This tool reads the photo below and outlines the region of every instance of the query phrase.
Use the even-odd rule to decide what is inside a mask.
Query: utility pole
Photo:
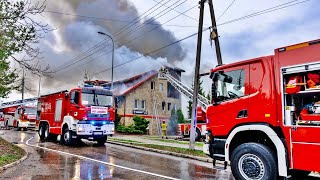
[[[41,83],[41,75],[39,75],[39,83],[38,87],[39,85],[38,90],[38,99],[40,97]]]
[[[212,31],[210,37],[210,38],[214,40],[215,44],[216,53],[218,65],[222,65],[223,64],[222,59],[221,50],[220,48],[219,37],[217,29],[216,21],[214,11],[212,0],[208,0],[209,7],[210,11],[212,26]]]
[[[203,19],[204,11],[204,5],[207,0],[200,0],[199,4],[200,4],[199,26],[198,29],[197,51],[196,58],[195,70],[194,81],[193,102],[192,111],[190,137],[190,141],[189,148],[194,151],[195,138],[197,123],[197,105],[199,86],[199,80],[200,76],[199,72],[200,66],[201,51],[202,43]],[[208,0],[212,24],[212,31],[210,35],[211,40],[213,39],[215,43],[216,54],[217,58],[218,65],[222,65],[222,57],[220,48],[219,39],[216,22],[213,6],[212,0]],[[208,73],[204,73],[206,74],[201,74],[204,75],[208,75]]]
[[[22,91],[21,89],[22,97],[22,102],[24,99],[24,93],[25,79],[24,69],[23,67],[23,71],[22,84]]]
[[[195,138],[197,118],[197,111],[196,113],[197,107],[197,103],[199,87],[199,80],[200,60],[201,56],[202,38],[203,24],[204,6],[204,2],[205,4],[206,0],[200,0],[199,4],[200,4],[199,24],[198,31],[197,50],[195,68],[194,82],[193,101],[191,122],[190,141],[189,148],[192,150],[194,150]]]

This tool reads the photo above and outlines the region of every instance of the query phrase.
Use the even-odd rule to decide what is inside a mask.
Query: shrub
[[[134,123],[134,125],[124,126],[120,124],[118,124],[116,128],[117,132],[127,133],[132,134],[142,134],[146,133],[146,128],[148,127],[149,121],[146,120],[146,119],[139,116],[135,116],[133,119]]]

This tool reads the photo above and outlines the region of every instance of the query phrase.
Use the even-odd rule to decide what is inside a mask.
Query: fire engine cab
[[[232,172],[236,179],[265,179],[276,180],[278,175],[286,178],[290,175],[299,179],[313,171],[320,172],[320,130],[319,126],[320,122],[320,40],[316,40],[276,49],[274,55],[256,58],[249,60],[219,66],[211,70],[212,86],[212,104],[208,106],[206,113],[207,117],[207,128],[206,143],[203,151],[215,160],[225,161],[225,168],[230,160]]]
[[[105,89],[101,87],[94,87],[90,85],[86,85],[83,87],[75,88],[69,91],[63,91],[41,96],[38,101],[38,109],[39,129],[38,133],[41,140],[55,138],[60,135],[60,142],[67,145],[73,145],[77,140],[86,139],[97,141],[101,146],[105,143],[108,135],[114,134],[114,126],[115,112],[114,99],[112,93],[109,89]]]

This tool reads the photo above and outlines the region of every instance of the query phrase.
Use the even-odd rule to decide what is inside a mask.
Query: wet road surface
[[[12,130],[6,130],[3,136],[8,141],[17,143],[26,150],[29,154],[28,158],[23,162],[16,166],[5,171],[0,174],[0,179],[28,179],[32,180],[49,179],[137,179],[141,180],[146,179],[214,179],[218,180],[233,179],[230,170],[214,170],[211,163],[207,163],[166,155],[113,145],[107,143],[105,146],[96,146],[95,143],[84,141],[84,144],[76,147],[69,147],[61,145],[56,142],[40,142],[37,134],[33,131],[19,132]],[[32,147],[26,144],[27,140]]]

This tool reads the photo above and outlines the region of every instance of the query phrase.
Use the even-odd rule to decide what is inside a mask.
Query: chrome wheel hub
[[[239,159],[238,166],[239,170],[241,175],[246,179],[255,180],[260,180],[264,177],[265,173],[265,166],[262,160],[257,156],[253,154],[245,154]]]

